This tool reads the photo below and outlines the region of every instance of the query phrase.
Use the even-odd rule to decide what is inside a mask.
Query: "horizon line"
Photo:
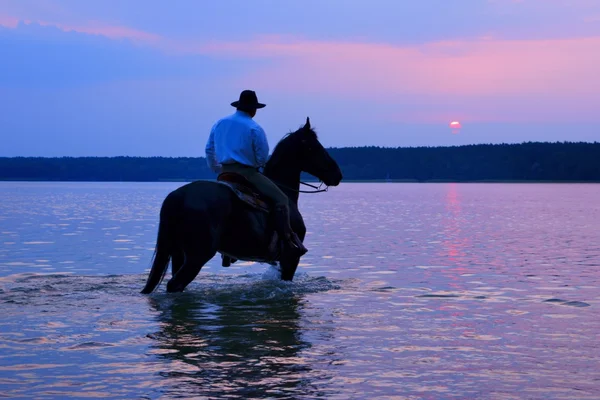
[[[599,145],[600,141],[560,141],[525,141],[517,143],[501,142],[503,143],[483,143],[469,144],[432,146],[428,145],[412,146],[399,146],[393,147],[372,145],[354,146],[334,147],[334,146],[324,148],[327,150],[360,149],[370,149],[374,148],[388,150],[408,149],[439,148],[454,148],[478,146],[520,146],[528,144],[548,144],[552,145],[561,144],[582,144]],[[142,156],[120,155],[109,156],[105,155],[87,156],[82,155],[42,156],[25,156],[21,155],[17,156],[4,156],[0,155],[0,158],[185,158],[198,159],[207,158],[204,156],[174,156],[154,155]]]

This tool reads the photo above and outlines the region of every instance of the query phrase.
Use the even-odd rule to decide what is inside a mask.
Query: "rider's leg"
[[[243,176],[251,183],[255,186],[260,193],[271,199],[274,204],[276,229],[286,245],[288,251],[294,256],[299,257],[303,255],[308,251],[297,236],[293,231],[290,224],[289,198],[281,191],[277,185],[254,168],[241,165],[241,164],[227,164],[223,166],[223,172],[236,172]]]

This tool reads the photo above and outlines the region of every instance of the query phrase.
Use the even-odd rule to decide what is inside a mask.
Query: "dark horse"
[[[167,292],[180,292],[193,281],[203,266],[219,252],[226,258],[273,263],[279,262],[282,280],[293,280],[300,258],[281,256],[275,250],[278,246],[273,246],[274,230],[273,218],[268,208],[253,207],[239,197],[234,186],[229,186],[219,174],[218,182],[206,181],[191,182],[169,193],[162,204],[153,264],[142,293],[151,293],[161,282],[171,259],[172,277],[167,284]],[[342,174],[338,165],[321,144],[307,117],[306,124],[295,132],[288,134],[276,146],[264,169],[264,174],[279,186],[289,199],[291,227],[303,242],[306,231],[303,219],[298,209],[298,202],[301,172],[306,172],[316,177],[328,186],[336,186],[342,181]],[[238,188],[243,178],[236,177]],[[247,180],[241,187],[250,186]]]

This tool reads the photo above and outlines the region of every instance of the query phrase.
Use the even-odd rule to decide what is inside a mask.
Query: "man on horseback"
[[[283,251],[287,256],[300,257],[308,251],[291,228],[290,221],[289,198],[268,178],[257,170],[266,164],[269,154],[269,145],[263,128],[253,119],[257,110],[267,105],[259,103],[255,92],[250,90],[243,90],[238,100],[230,104],[236,108],[236,112],[217,121],[212,128],[205,149],[208,166],[216,173],[232,172],[241,175],[274,204],[276,229],[283,244]]]

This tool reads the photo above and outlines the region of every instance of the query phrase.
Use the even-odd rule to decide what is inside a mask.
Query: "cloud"
[[[41,20],[32,21],[28,19],[21,19],[8,15],[0,15],[0,26],[15,29],[22,25],[36,25],[56,28],[64,32],[73,32],[104,36],[111,39],[128,39],[135,42],[152,43],[157,44],[162,40],[161,36],[156,34],[139,30],[124,26],[110,25],[97,22],[88,22],[86,25],[80,24],[75,25],[62,23],[52,22]]]
[[[243,17],[224,20],[230,5],[189,3],[190,11],[184,16],[180,10],[149,3],[142,13],[124,13],[107,8],[100,3],[73,2],[66,8],[52,8],[60,2],[47,2],[48,9],[31,20],[23,19],[24,12],[0,16],[0,46],[3,50],[3,62],[0,66],[0,87],[43,89],[63,89],[77,86],[138,80],[148,87],[169,81],[188,81],[201,88],[206,81],[218,89],[254,87],[262,93],[289,103],[293,108],[301,96],[304,107],[318,97],[321,108],[337,108],[341,99],[369,113],[364,118],[380,118],[391,122],[438,123],[447,124],[448,120],[475,121],[600,121],[594,105],[600,103],[600,81],[596,72],[600,67],[600,34],[594,35],[593,23],[584,24],[582,10],[597,16],[597,3],[575,0],[544,5],[541,0],[522,2],[491,2],[484,8],[481,2],[469,2],[474,7],[445,6],[446,16],[429,17],[429,8],[413,3],[388,2],[389,11],[383,19],[362,18],[382,12],[361,2],[350,2],[343,12],[346,19],[334,30],[326,16],[339,10],[321,5],[311,21],[304,6],[298,2],[266,14],[257,12],[260,7],[248,7]],[[541,8],[545,19],[518,25]],[[549,29],[562,15],[570,29]],[[571,29],[574,21],[580,21],[583,30]],[[83,16],[88,15],[99,14],[97,22]],[[397,27],[397,14],[402,15],[401,28]],[[168,18],[158,20],[154,17],[164,13]],[[67,9],[78,8],[78,12],[69,14]],[[178,16],[177,23],[167,22]],[[420,18],[421,25],[411,22]]]
[[[217,82],[240,88],[250,86],[282,96],[297,95],[328,97],[333,102],[341,97],[381,104],[381,117],[394,119],[403,118],[417,122],[444,122],[457,117],[474,121],[538,121],[579,119],[596,121],[600,118],[590,105],[600,103],[600,81],[596,72],[600,67],[600,37],[516,40],[502,39],[491,36],[472,39],[435,41],[421,44],[396,44],[361,41],[321,41],[286,35],[260,36],[239,41],[179,39],[169,39],[156,34],[119,25],[97,24],[78,25],[18,22],[7,16],[0,18],[1,25],[12,27],[0,31],[0,44],[6,56],[0,67],[0,86],[59,87],[111,81],[165,79],[193,79]]]
[[[75,32],[102,36],[113,39],[120,39],[122,38],[147,43],[158,43],[162,40],[161,36],[151,33],[138,30],[123,26],[117,26],[105,25],[98,23],[89,23],[89,25],[68,25],[57,23],[41,21],[36,22],[42,26],[55,27],[65,32]]]
[[[15,17],[9,16],[5,16],[0,14],[0,27],[12,28],[16,28],[19,22],[19,19]]]
[[[161,79],[172,78],[183,79],[194,77],[216,79],[238,73],[241,67],[211,60],[210,57],[199,54],[166,54],[161,48],[161,40],[158,36],[123,27],[97,25],[85,27],[61,26],[43,23],[21,21],[7,29],[9,18],[3,17],[4,27],[0,27],[0,46],[3,58],[0,64],[0,86],[11,87],[67,88],[72,86],[115,81]]]
[[[460,41],[441,41],[418,45],[397,46],[386,44],[314,41],[273,37],[265,37],[245,42],[214,42],[197,47],[196,51],[217,57],[266,58],[272,61],[270,67],[252,72],[245,79],[258,82],[261,87],[286,93],[334,94],[381,102],[398,101],[412,97],[417,101],[439,103],[470,103],[469,107],[475,111],[483,100],[492,108],[501,105],[507,111],[516,109],[510,103],[523,105],[527,108],[540,110],[530,117],[552,119],[561,116],[600,119],[589,104],[600,103],[600,79],[597,73],[600,68],[600,37],[547,40],[502,40],[490,38]],[[511,119],[511,115],[500,115],[501,109],[495,111],[498,119]],[[553,107],[559,107],[545,117],[541,115]]]
[[[383,44],[306,41],[301,40],[289,41],[272,38],[265,38],[253,41],[232,43],[215,43],[201,47],[198,52],[218,56],[227,55],[242,58],[269,58],[283,62],[264,74],[264,79],[273,77],[274,71],[278,86],[283,83],[294,89],[317,87],[346,91],[352,88],[373,89],[375,94],[387,93],[391,95],[398,92],[411,94],[462,95],[545,94],[549,93],[570,94],[583,94],[595,92],[600,82],[596,72],[600,66],[600,37],[579,39],[549,40],[503,40],[483,39],[470,41],[454,42],[441,41],[418,46],[395,46]],[[287,79],[277,79],[278,75]]]
[[[121,1],[39,0],[1,0],[0,12],[32,21],[56,21],[67,26],[86,27],[96,21],[105,21],[102,25],[113,25],[129,27],[138,31],[154,33],[166,38],[217,38],[230,41],[260,35],[301,35],[312,40],[385,42],[394,44],[423,43],[435,41],[474,38],[490,34],[507,39],[534,39],[566,37],[584,37],[600,33],[594,24],[582,24],[584,17],[600,14],[600,3],[596,0],[526,0],[518,2],[510,0],[462,0],[458,1],[440,0],[416,1],[381,0],[287,0],[283,2],[270,0],[255,0],[248,2],[233,0],[212,1],[178,0],[176,6],[160,1],[135,0]]]

